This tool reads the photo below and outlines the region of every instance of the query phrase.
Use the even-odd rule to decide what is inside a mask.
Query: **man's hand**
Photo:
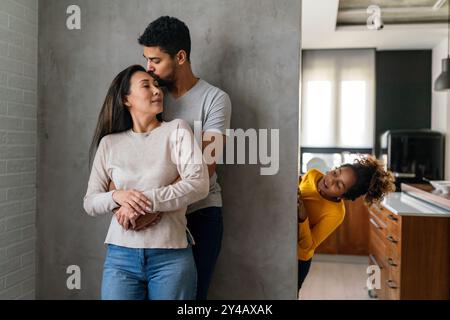
[[[136,224],[133,230],[136,231],[146,230],[147,229],[158,224],[162,217],[162,213],[152,213],[144,216],[140,216],[136,219],[135,224]]]
[[[139,231],[147,229],[159,223],[162,217],[162,213],[160,212],[148,213],[144,215],[140,214],[134,210],[131,206],[125,205],[127,208],[118,214],[117,214],[122,207],[117,208],[113,210],[114,213],[119,222],[126,230],[131,229],[135,231]],[[111,180],[109,186],[109,191],[115,190],[116,188],[115,184]],[[174,184],[181,181],[181,177],[179,176],[170,184]],[[129,211],[135,212],[133,217]],[[127,216],[132,217],[127,219]]]
[[[125,205],[115,210],[115,216],[121,226],[126,230],[130,229],[135,231],[139,231],[144,230],[155,225],[160,221],[162,217],[162,213],[151,213],[144,215],[140,215],[136,213],[133,209]]]

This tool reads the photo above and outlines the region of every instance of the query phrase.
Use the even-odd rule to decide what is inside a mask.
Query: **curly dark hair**
[[[392,173],[384,169],[384,163],[372,156],[367,156],[356,160],[354,164],[345,164],[340,167],[348,167],[352,169],[356,175],[357,181],[354,186],[349,189],[343,196],[343,198],[354,201],[357,198],[365,194],[364,200],[367,205],[370,206],[375,203],[381,202],[386,194],[395,191],[395,179]]]
[[[139,44],[148,47],[159,47],[173,58],[180,50],[184,50],[186,53],[188,61],[190,61],[191,44],[190,33],[188,28],[185,23],[176,18],[167,16],[163,16],[150,23],[138,40]]]

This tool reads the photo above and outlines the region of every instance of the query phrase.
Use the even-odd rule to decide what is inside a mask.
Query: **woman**
[[[363,195],[365,202],[369,206],[376,202],[380,202],[387,193],[396,190],[392,173],[384,170],[383,163],[371,156],[357,160],[354,164],[345,164],[338,168],[324,174],[315,169],[310,170],[300,179],[298,191],[298,217],[299,221],[298,258],[298,289],[300,289],[308,273],[315,250],[343,221],[345,213],[344,199],[353,201]]]
[[[110,213],[121,205],[120,215],[116,214],[112,218],[105,242],[108,248],[104,266],[101,299],[196,299],[196,271],[191,248],[192,240],[186,226],[186,209],[188,205],[207,196],[209,188],[207,168],[203,161],[200,149],[194,141],[193,134],[188,124],[181,120],[176,120],[169,122],[160,122],[156,116],[162,112],[163,104],[163,95],[155,80],[141,66],[135,65],[120,72],[111,84],[101,110],[92,144],[93,149],[97,147],[83,207],[88,214],[94,216]],[[139,231],[128,228],[139,216],[156,212],[165,212],[156,226]],[[110,180],[114,183],[116,190],[109,191]],[[169,185],[179,176],[179,181]]]

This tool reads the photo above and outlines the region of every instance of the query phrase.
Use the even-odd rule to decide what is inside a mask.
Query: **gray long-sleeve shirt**
[[[108,192],[109,181],[113,181],[117,189],[135,189],[142,192],[152,202],[152,210],[163,212],[162,219],[157,225],[142,231],[125,230],[118,222],[116,218],[112,217],[105,243],[113,244],[131,248],[185,248],[188,244],[186,234],[186,210],[188,205],[204,198],[208,195],[209,183],[207,167],[203,161],[201,149],[194,141],[193,134],[188,124],[182,120],[174,120],[170,122],[164,122],[149,133],[136,133],[130,129],[124,132],[105,136],[101,141],[95,156],[89,180],[87,192],[84,198],[84,209],[90,215],[95,216],[105,214],[111,214],[112,210],[118,206],[112,197],[113,191]],[[170,185],[178,176],[182,177],[180,182]]]

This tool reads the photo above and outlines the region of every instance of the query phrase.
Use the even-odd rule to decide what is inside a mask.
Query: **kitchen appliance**
[[[429,180],[430,184],[434,187],[436,191],[440,192],[443,194],[449,194],[450,192],[450,181],[443,181]]]
[[[430,180],[444,180],[444,135],[438,132],[426,129],[420,130],[388,130],[380,136],[381,149],[379,157],[384,160],[388,170],[392,171],[396,179],[397,190],[400,191],[401,187],[401,183],[423,183],[424,178]]]

